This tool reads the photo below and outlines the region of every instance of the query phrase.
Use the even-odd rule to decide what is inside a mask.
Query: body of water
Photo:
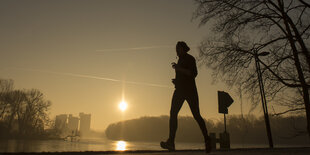
[[[114,141],[103,139],[82,139],[79,141],[73,142],[69,141],[59,140],[4,140],[0,141],[0,152],[51,152],[74,151],[99,151],[130,150],[161,150],[160,145],[159,147],[159,142],[138,142],[118,141]],[[204,144],[202,143],[176,143],[176,149],[204,149]]]
[[[82,139],[79,141],[75,142],[60,140],[0,140],[0,152],[52,152],[75,151],[111,151],[120,150],[118,151],[125,150],[162,150],[159,145],[159,142],[140,142],[118,141],[114,141],[103,139]],[[178,142],[175,144],[177,150],[184,149],[204,149],[204,143],[186,143]],[[268,145],[236,145],[232,144],[230,148],[261,148],[268,147]],[[280,147],[295,147],[293,146],[277,146]]]

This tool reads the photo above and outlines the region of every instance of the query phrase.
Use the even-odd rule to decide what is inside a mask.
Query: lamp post
[[[264,114],[266,129],[269,143],[269,147],[272,148],[273,148],[273,143],[271,131],[269,118],[267,105],[266,100],[264,89],[263,81],[262,79],[262,75],[260,67],[259,58],[257,57],[262,56],[266,56],[271,53],[267,52],[263,52],[258,54],[256,50],[253,52],[255,52],[254,54],[256,67],[258,78],[260,90],[260,92],[262,103],[263,110]]]

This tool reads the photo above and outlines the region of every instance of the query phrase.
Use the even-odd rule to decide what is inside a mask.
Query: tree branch
[[[278,113],[271,114],[273,115],[271,116],[277,116],[285,114],[289,112],[299,111],[304,110],[305,110],[304,106],[303,108],[299,108],[291,109]]]
[[[299,0],[300,2],[309,8],[310,8],[310,4],[305,2],[304,0]]]

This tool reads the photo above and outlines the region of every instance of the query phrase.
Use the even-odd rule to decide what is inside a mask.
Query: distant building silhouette
[[[90,126],[91,118],[91,114],[87,114],[81,113],[79,114],[80,118],[80,131],[81,135],[88,135],[90,132]]]
[[[77,117],[73,117],[72,114],[70,114],[68,120],[68,129],[70,130],[72,134],[76,134],[78,132],[79,118]]]
[[[56,128],[59,132],[60,130],[60,135],[61,137],[65,137],[69,135],[78,135],[85,136],[89,134],[90,132],[90,126],[91,118],[91,114],[87,114],[81,113],[80,112],[79,117],[75,117],[71,114],[69,114],[69,116],[66,114],[61,114],[56,116],[55,125],[55,130]]]
[[[57,115],[56,117],[55,124],[55,128],[61,131],[66,129],[67,127],[67,115],[65,114],[60,114],[62,115]]]

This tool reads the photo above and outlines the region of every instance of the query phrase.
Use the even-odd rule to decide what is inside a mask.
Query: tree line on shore
[[[142,141],[162,141],[167,139],[169,128],[169,116],[159,116],[157,117],[143,117],[136,119],[123,121],[111,124],[107,128],[105,132],[108,139],[115,140]],[[228,115],[227,120],[227,130],[230,134],[231,144],[267,144],[267,138],[264,117],[257,117],[250,114],[248,115]],[[275,116],[270,118],[273,137],[275,145],[304,145],[309,144],[309,140],[306,135],[307,135],[305,122],[307,117],[295,115],[296,116]],[[198,125],[192,117],[186,116],[181,116],[178,120],[178,128],[176,137],[176,141],[183,142],[203,142],[203,137]],[[219,137],[219,133],[224,132],[224,122],[222,118],[221,120],[205,120],[209,133],[216,133],[217,137]]]
[[[50,126],[51,121],[48,115],[49,110],[51,106],[51,102],[46,99],[44,95],[40,90],[34,89],[27,90],[25,89],[22,90],[14,89],[14,80],[0,79],[0,139],[9,138],[38,138],[47,137],[47,133],[44,129],[45,127]]]

